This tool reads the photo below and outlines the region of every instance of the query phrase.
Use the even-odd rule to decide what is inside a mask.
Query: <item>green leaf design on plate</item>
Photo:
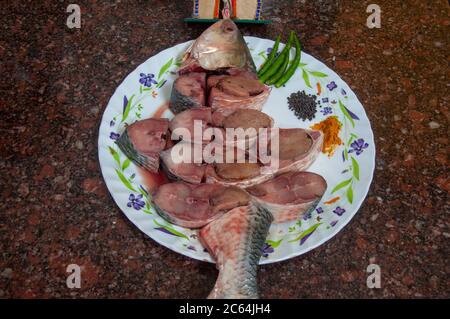
[[[351,142],[353,141],[353,137],[351,136],[350,136],[346,144],[348,148],[349,145],[350,147]]]
[[[301,240],[306,236],[310,234],[318,228],[322,223],[318,223],[316,224],[315,224],[303,232],[297,237],[293,240],[288,241],[290,242],[295,242]]]
[[[126,168],[128,168],[131,162],[130,159],[127,158],[123,163],[122,166],[122,171],[126,170]]]
[[[353,128],[355,127],[355,123],[353,119],[348,112],[344,105],[341,101],[340,99],[339,101],[339,106],[344,115],[351,123]]]
[[[165,84],[167,80],[165,79],[163,79],[159,81],[156,86],[157,89],[163,87],[161,86]]]
[[[142,190],[139,186],[138,188],[138,192],[144,196],[146,198],[148,198],[148,194]]]
[[[173,60],[173,58],[172,58],[162,66],[159,72],[158,77],[158,81],[164,73],[171,67]]]
[[[266,242],[273,248],[275,248],[279,246],[283,240],[284,239],[281,239],[277,241],[267,240]]]
[[[110,146],[108,146],[109,151],[119,166],[120,168],[120,155]]]
[[[126,187],[130,190],[136,192],[135,188],[131,185],[131,184],[126,178],[120,170],[116,169],[115,170],[119,178]]]
[[[152,215],[153,213],[147,209],[142,209],[142,213],[143,212],[147,214]]]
[[[324,73],[317,71],[310,71],[309,73],[314,76],[319,78],[323,78],[328,77],[328,75]]]
[[[166,230],[176,236],[181,237],[189,241],[189,238],[184,234],[176,230],[169,226],[158,223],[156,219],[153,219],[154,223],[158,226],[165,229]]]
[[[298,67],[301,68],[305,67],[306,66],[308,65],[306,63],[302,63],[300,62]]]
[[[345,187],[351,183],[352,182],[352,178],[349,179],[344,181],[339,184],[333,188],[332,192],[331,192],[332,194],[339,190],[340,189],[344,188]]]
[[[175,62],[175,66],[180,67],[182,65],[184,53],[182,56],[177,58]]]
[[[267,57],[265,53],[267,51],[262,51],[258,53],[258,56],[260,56],[265,60],[267,60]]]
[[[351,157],[352,164],[353,170],[353,176],[359,181],[360,176],[359,171],[360,173],[359,165],[355,158],[353,157]]]
[[[346,193],[348,201],[349,201],[351,205],[353,201],[353,190],[351,184],[349,188],[348,188]]]
[[[310,88],[312,88],[312,85],[311,87],[309,76],[307,72],[303,69],[302,70],[302,76],[304,80],[306,85]]]
[[[127,106],[126,104],[125,110],[122,117],[121,123],[123,123],[127,118],[129,114],[131,108],[132,102],[133,99],[135,95],[133,94],[128,101]]]

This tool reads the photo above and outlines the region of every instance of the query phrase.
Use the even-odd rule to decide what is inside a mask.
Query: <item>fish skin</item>
[[[270,226],[273,220],[272,214],[267,210],[262,207],[258,207],[251,202],[248,206],[243,206],[235,208],[212,222],[201,229],[199,233],[200,240],[214,258],[219,271],[219,275],[214,287],[208,297],[208,299],[257,299],[259,296],[257,282],[257,269],[262,253],[262,249],[269,231]]]
[[[186,110],[193,108],[197,108],[202,107],[202,105],[190,97],[186,96],[185,96],[178,91],[175,87],[173,87],[170,100],[170,104],[169,108],[174,114],[178,114]]]
[[[189,74],[180,76],[174,81],[172,89],[171,96],[169,104],[169,108],[175,115],[189,109],[194,108],[201,108],[205,103],[206,73],[191,73]],[[189,91],[198,93],[195,96],[189,95]],[[183,86],[187,86],[184,89],[188,88],[188,92],[184,91],[183,93]]]
[[[116,143],[123,153],[136,164],[152,172],[156,173],[159,168],[159,154],[167,146],[167,138],[165,135],[168,133],[169,123],[168,119],[157,119],[152,118],[144,120],[138,121],[128,126],[118,139]],[[153,133],[152,135],[146,134],[149,132]]]
[[[222,19],[212,25],[201,34],[186,52],[185,60],[179,70],[179,74],[195,71],[200,68],[206,70],[217,70],[223,68],[239,68],[256,73],[256,68],[248,47],[243,37],[235,23],[230,19]]]
[[[159,167],[159,155],[160,154],[156,153],[152,156],[147,156],[139,152],[134,146],[129,137],[127,132],[125,131],[119,138],[116,142],[122,152],[130,159],[136,164],[152,172],[157,172]]]

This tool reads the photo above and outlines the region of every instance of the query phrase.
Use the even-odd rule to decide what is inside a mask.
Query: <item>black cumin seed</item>
[[[314,118],[317,111],[317,103],[318,103],[316,95],[306,94],[305,91],[300,91],[291,94],[288,98],[288,105],[290,110],[292,110],[297,118],[305,121],[306,119],[311,120]]]

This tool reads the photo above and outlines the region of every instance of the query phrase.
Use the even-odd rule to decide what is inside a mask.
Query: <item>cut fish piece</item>
[[[168,131],[169,123],[168,119],[161,119],[152,118],[136,122],[126,128],[120,137],[116,142],[119,147],[126,156],[136,164],[152,172],[157,172],[159,167],[159,157],[160,153],[166,146],[168,135]]]
[[[211,90],[211,89],[217,85],[219,81],[227,77],[229,75],[209,75],[207,79],[207,90],[209,95]]]
[[[237,68],[256,73],[256,68],[246,43],[235,23],[229,19],[222,19],[212,25],[201,34],[185,53],[184,60],[178,72],[181,74],[195,70],[217,70],[223,68]]]
[[[226,76],[210,81],[209,85],[216,84],[210,89],[208,100],[208,104],[213,110],[226,108],[239,109],[250,109],[261,110],[264,104],[269,96],[271,89],[257,80],[251,79],[241,76]]]
[[[245,158],[246,163],[240,163],[237,161],[230,163],[227,161],[222,164],[213,163],[206,168],[205,173],[205,181],[208,183],[219,183],[225,185],[232,185],[245,188],[262,183],[269,180],[276,175],[292,171],[301,171],[306,169],[310,166],[320,153],[323,137],[322,133],[317,131],[298,129],[279,129],[279,160],[278,165],[271,166],[272,162],[265,163],[250,161],[249,158]],[[271,156],[276,156],[276,154],[271,154]]]
[[[278,129],[279,135],[279,166],[276,168],[268,168],[268,164],[264,166],[274,174],[279,174],[292,171],[302,171],[307,169],[317,158],[321,151],[323,140],[323,132],[312,130],[306,130],[298,128],[292,128],[288,129]]]
[[[253,128],[257,131],[261,128],[268,128],[273,126],[273,119],[269,116],[262,112],[256,110],[250,109],[237,109],[232,113],[224,118],[221,126],[225,128],[242,128],[244,129]]]
[[[258,80],[258,78],[257,74],[251,71],[235,68],[230,68],[226,69],[220,70],[214,74],[213,74],[207,77],[207,87],[208,93],[210,92],[211,88],[215,87],[219,81],[229,76],[238,76],[246,79],[253,80]]]
[[[260,175],[260,165],[257,163],[215,163],[215,169],[218,176],[224,179],[233,180],[240,180],[253,178]]]
[[[188,109],[204,106],[206,101],[205,99],[206,77],[206,73],[193,72],[185,75],[181,75],[174,81],[169,107],[172,112],[176,114]]]
[[[202,228],[199,233],[199,238],[201,242],[207,249],[216,262],[216,266],[219,271],[218,278],[213,289],[207,298],[213,299],[227,299],[258,298],[258,289],[256,277],[258,263],[262,253],[262,248],[265,242],[273,218],[271,213],[254,205],[235,208]]]
[[[170,122],[169,127],[172,133],[172,139],[181,139],[181,137],[184,141],[197,142],[194,139],[194,127],[195,121],[201,121],[201,125],[202,131],[201,133],[203,137],[203,131],[210,126],[212,119],[211,112],[211,108],[207,107],[202,107],[200,108],[188,109],[176,115]],[[188,132],[190,137],[183,137],[175,133],[180,129],[184,129]],[[202,137],[200,142],[204,142]]]
[[[327,184],[324,178],[318,174],[307,172],[292,172],[279,175],[270,180],[260,184],[247,188],[246,191],[251,195],[254,202],[257,206],[267,210],[273,215],[275,223],[281,223],[298,219],[315,208],[325,192],[327,188]]]
[[[183,227],[194,228],[202,227],[232,209],[236,207],[248,204],[249,198],[248,194],[244,191],[235,187],[227,187],[217,184],[205,184],[195,185],[182,182],[175,182],[160,186],[153,195],[152,198],[156,210],[163,218],[172,223]]]
[[[241,128],[245,129],[250,128],[254,128],[258,130],[261,128],[268,128],[272,127],[274,122],[272,118],[266,114],[260,111],[251,109],[220,109],[213,112],[211,119],[212,119],[212,124],[217,127],[230,128]]]
[[[239,76],[229,76],[219,80],[215,86],[223,92],[227,94],[239,97],[245,97],[256,96],[264,91],[264,84],[263,84],[257,80],[249,79]]]
[[[259,130],[263,128],[269,128],[273,126],[273,119],[264,113],[256,110],[248,109],[219,109],[212,114],[212,125],[223,129],[223,134],[221,139],[218,135],[216,138],[216,142],[221,142],[225,145],[229,145],[233,147],[238,147],[245,150],[249,150],[250,147],[254,146],[258,138]],[[236,129],[229,132],[237,134],[230,136],[226,135],[227,129]],[[240,138],[238,134],[243,134]]]
[[[202,152],[202,147],[198,144],[199,150],[195,150],[196,145],[188,142],[181,142],[176,144],[171,148],[161,152],[160,156],[162,161],[161,166],[171,180],[181,180],[195,184],[199,184],[203,181],[206,165],[202,163],[201,153],[199,158],[195,152]],[[194,161],[195,156],[200,159],[198,161]],[[189,152],[184,153],[182,150],[189,150]]]
[[[231,185],[246,188],[266,181],[272,178],[273,174],[265,174],[260,163],[246,163],[216,163],[208,165],[205,171],[205,179],[206,183],[218,183],[224,185]]]

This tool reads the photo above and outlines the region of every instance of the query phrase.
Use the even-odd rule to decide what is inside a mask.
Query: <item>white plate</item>
[[[319,173],[327,180],[328,188],[317,209],[311,215],[300,220],[271,226],[270,230],[260,263],[264,264],[283,260],[303,254],[320,245],[338,233],[355,215],[367,194],[373,175],[375,156],[375,147],[371,127],[363,107],[346,83],[334,72],[312,56],[302,52],[301,65],[285,87],[272,90],[270,98],[262,110],[275,119],[275,125],[281,127],[301,127],[306,128],[330,115],[323,115],[325,108],[337,116],[343,125],[340,136],[345,143],[338,148],[332,158],[322,153],[308,171]],[[101,169],[107,186],[116,203],[130,220],[142,231],[157,242],[181,254],[200,260],[213,262],[210,256],[203,248],[197,238],[197,231],[176,226],[168,223],[156,214],[150,203],[143,177],[134,164],[129,162],[125,156],[114,143],[114,138],[123,132],[125,123],[131,124],[137,120],[151,117],[158,108],[169,100],[178,62],[191,41],[167,49],[150,58],[129,74],[116,90],[105,109],[100,127],[98,144]],[[320,100],[325,99],[314,120],[310,122],[297,119],[287,106],[287,98],[291,93],[304,90],[309,94],[318,94],[318,85],[321,89]],[[257,67],[264,62],[267,49],[273,47],[273,41],[254,37],[245,37]],[[145,203],[145,207],[137,210],[132,204],[129,208],[130,198]],[[162,117],[172,117],[171,111],[165,111]],[[153,77],[141,78],[154,73]]]

